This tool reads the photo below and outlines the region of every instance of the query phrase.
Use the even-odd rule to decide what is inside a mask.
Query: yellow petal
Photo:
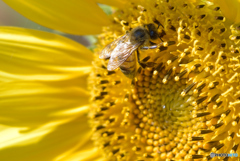
[[[78,152],[74,153],[76,154],[71,154],[70,156],[66,157],[63,159],[55,160],[58,161],[81,161],[79,160],[84,161],[106,161],[106,160],[102,155],[100,150],[99,152],[99,149],[95,147],[94,149],[92,144],[91,148],[90,146],[86,147],[86,149],[82,151]]]
[[[80,160],[86,160],[90,159],[94,160],[99,154],[96,149],[93,148],[94,146],[90,139],[91,135],[91,131],[87,123],[87,118],[86,113],[88,112],[88,108],[83,108],[82,113],[75,113],[71,119],[63,119],[60,121],[52,121],[51,123],[47,123],[31,131],[17,133],[16,129],[14,130],[9,127],[5,126],[6,127],[1,126],[1,133],[5,130],[5,140],[0,138],[1,147],[0,156],[0,160],[9,161],[15,161],[13,160],[22,161],[28,161],[32,160],[37,161],[46,161],[50,160],[57,161],[66,161],[71,159],[71,161]],[[76,154],[83,154],[82,156],[74,155]],[[90,156],[90,152],[92,152]]]
[[[92,57],[92,53],[81,45],[64,37],[39,31],[7,27],[1,27],[0,44],[0,71],[5,74],[0,76],[0,120],[1,124],[0,129],[0,160],[9,161],[15,160],[22,161],[64,160],[64,158],[72,158],[72,160],[78,160],[73,157],[80,153],[86,154],[86,150],[93,153],[92,158],[98,157],[98,153],[94,147],[90,139],[91,135],[91,131],[87,123],[88,102],[89,94],[87,90],[86,79],[91,68],[89,65]],[[88,158],[89,156],[82,156],[82,158]]]
[[[0,69],[1,73],[0,78],[0,109],[1,113],[0,122],[14,126],[37,126],[50,120],[54,118],[62,117],[62,115],[56,115],[57,113],[67,110],[65,109],[72,110],[79,107],[84,106],[88,103],[88,95],[86,82],[88,74],[91,70],[90,63],[92,53],[87,49],[81,45],[73,41],[58,35],[38,31],[19,28],[3,27],[1,29],[0,42]],[[54,114],[53,118],[49,116]],[[36,121],[32,119],[36,117]]]
[[[214,3],[219,5],[224,16],[228,19],[236,23],[239,23],[240,21],[240,0],[214,0]]]
[[[92,52],[80,44],[67,38],[54,34],[33,30],[20,28],[8,27],[0,27],[1,32],[0,37],[0,81],[5,81],[5,82],[18,79],[23,80],[61,80],[78,77],[83,74],[83,75],[89,72],[91,68]]]
[[[54,1],[42,0],[38,1],[20,0],[4,0],[5,4],[6,3],[15,10],[24,16],[37,23],[46,27],[56,30],[71,34],[85,35],[90,34],[98,34],[102,32],[101,27],[109,24],[110,22],[106,14],[100,9],[96,3],[91,0],[81,0],[77,1],[73,0],[62,0]]]
[[[85,77],[78,77],[80,78],[63,81],[50,82],[26,81],[21,82],[19,81],[16,82],[0,83],[0,92],[1,90],[0,98],[0,122],[5,125],[12,126],[22,127],[35,128],[50,121],[68,118],[76,117],[81,112],[81,108],[85,108],[88,103],[89,96],[87,90]]]

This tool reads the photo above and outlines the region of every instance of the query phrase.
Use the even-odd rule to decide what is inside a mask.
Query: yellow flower
[[[61,0],[56,3],[52,1],[18,1],[4,0],[7,4],[28,18],[44,26],[67,33],[83,35],[103,33],[98,36],[99,41],[95,50],[95,55],[78,43],[61,36],[40,31],[10,27],[0,27],[0,68],[1,74],[0,79],[1,87],[0,102],[1,142],[0,160],[9,161],[47,160],[66,161],[81,160],[85,161],[100,160],[164,160],[168,159],[183,160],[189,160],[193,159],[204,160],[211,159],[210,153],[240,153],[239,146],[239,127],[240,87],[239,80],[240,68],[239,43],[240,31],[238,23],[239,2],[230,3],[226,0],[216,2],[192,0],[185,1],[157,0],[123,1],[97,0],[67,1]],[[140,54],[141,66],[137,63],[135,76],[132,80],[125,76],[119,68],[113,71],[107,71],[108,60],[99,59],[99,55],[105,46],[139,26],[143,26],[151,23],[156,25],[159,38],[154,43],[161,43],[160,37],[164,42],[157,49],[139,50]],[[108,17],[97,7],[96,2],[108,4],[120,8],[114,14]],[[235,14],[228,14],[231,7],[237,8]],[[91,104],[87,102],[91,96]],[[90,121],[93,131],[88,125]],[[215,156],[212,160],[219,159]],[[95,143],[91,142],[91,137]]]

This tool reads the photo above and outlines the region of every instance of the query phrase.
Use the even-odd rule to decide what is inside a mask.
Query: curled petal
[[[109,24],[110,22],[107,16],[98,6],[98,5],[91,0],[84,0],[78,1],[72,0],[64,1],[66,0],[50,1],[44,0],[38,1],[30,0],[14,0],[16,1],[8,0],[4,0],[4,2],[24,16],[37,23],[44,26],[52,29],[61,31],[66,33],[80,35],[95,34],[99,34],[101,31],[101,27]]]

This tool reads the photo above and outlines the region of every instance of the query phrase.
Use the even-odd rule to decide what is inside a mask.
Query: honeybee
[[[110,58],[107,67],[108,71],[112,71],[119,67],[123,74],[132,79],[135,75],[136,67],[136,54],[132,54],[135,52],[133,51],[137,51],[137,59],[139,64],[143,67],[143,65],[140,61],[138,48],[141,47],[141,49],[154,49],[158,47],[159,45],[155,44],[149,40],[151,39],[156,40],[154,39],[160,38],[157,32],[157,29],[155,25],[151,23],[143,26],[139,26],[133,29],[128,33],[117,39],[105,47],[102,51],[99,56],[100,59],[106,59]],[[151,43],[152,45],[145,46]],[[144,27],[147,26],[147,29]]]

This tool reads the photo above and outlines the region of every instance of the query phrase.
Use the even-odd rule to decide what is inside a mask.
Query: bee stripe
[[[134,69],[135,68],[135,64],[131,66],[127,66],[129,65],[128,63],[125,67],[125,65],[121,65],[120,68],[123,70],[127,70]]]
[[[135,70],[122,70],[121,68],[122,73],[129,77],[130,76],[134,74]]]
[[[135,59],[128,59],[124,62],[131,62],[135,61]]]

